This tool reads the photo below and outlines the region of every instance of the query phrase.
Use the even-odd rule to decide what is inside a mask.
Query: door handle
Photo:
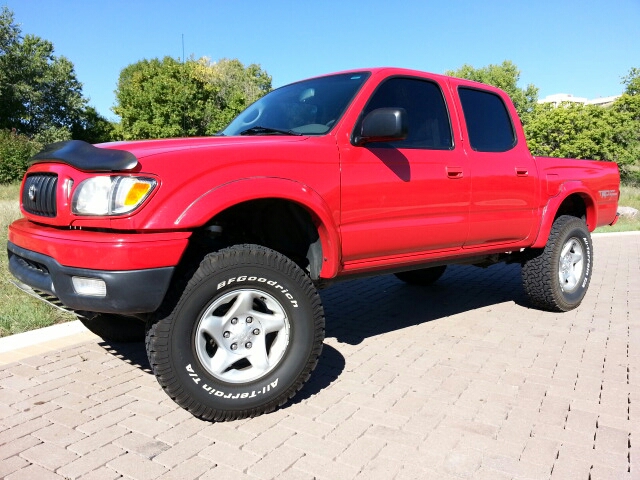
[[[458,179],[463,178],[463,168],[461,167],[446,167],[447,174],[448,178],[453,179]]]
[[[524,177],[528,176],[528,169],[524,167],[515,167],[516,173],[517,176]]]

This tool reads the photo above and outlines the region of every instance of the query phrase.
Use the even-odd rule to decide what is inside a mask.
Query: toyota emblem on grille
[[[28,190],[28,196],[29,198],[32,202],[35,201],[36,197],[37,189],[35,185],[31,185]]]

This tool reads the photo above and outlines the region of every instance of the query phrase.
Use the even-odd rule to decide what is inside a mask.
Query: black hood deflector
[[[110,172],[131,170],[138,165],[138,160],[132,153],[123,150],[105,149],[96,147],[86,142],[78,140],[70,140],[46,145],[44,149],[29,160],[30,165],[47,162],[55,161],[65,163],[83,171],[94,172]]]

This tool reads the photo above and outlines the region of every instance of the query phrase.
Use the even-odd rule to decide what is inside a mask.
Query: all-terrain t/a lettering
[[[215,394],[215,396],[227,399],[241,399],[258,397],[258,395],[265,394],[276,388],[278,384],[278,377],[275,380],[264,386],[259,390],[252,390],[251,392],[247,392],[232,394],[230,393],[226,394],[223,390],[218,390],[204,383],[201,387],[210,395]],[[201,380],[193,370],[190,363],[186,368],[186,369],[195,384],[199,384]]]

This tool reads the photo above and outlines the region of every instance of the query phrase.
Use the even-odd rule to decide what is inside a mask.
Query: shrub
[[[31,140],[26,136],[7,130],[0,130],[0,184],[7,184],[21,180],[27,168],[28,159],[40,150],[42,145],[38,142]]]

